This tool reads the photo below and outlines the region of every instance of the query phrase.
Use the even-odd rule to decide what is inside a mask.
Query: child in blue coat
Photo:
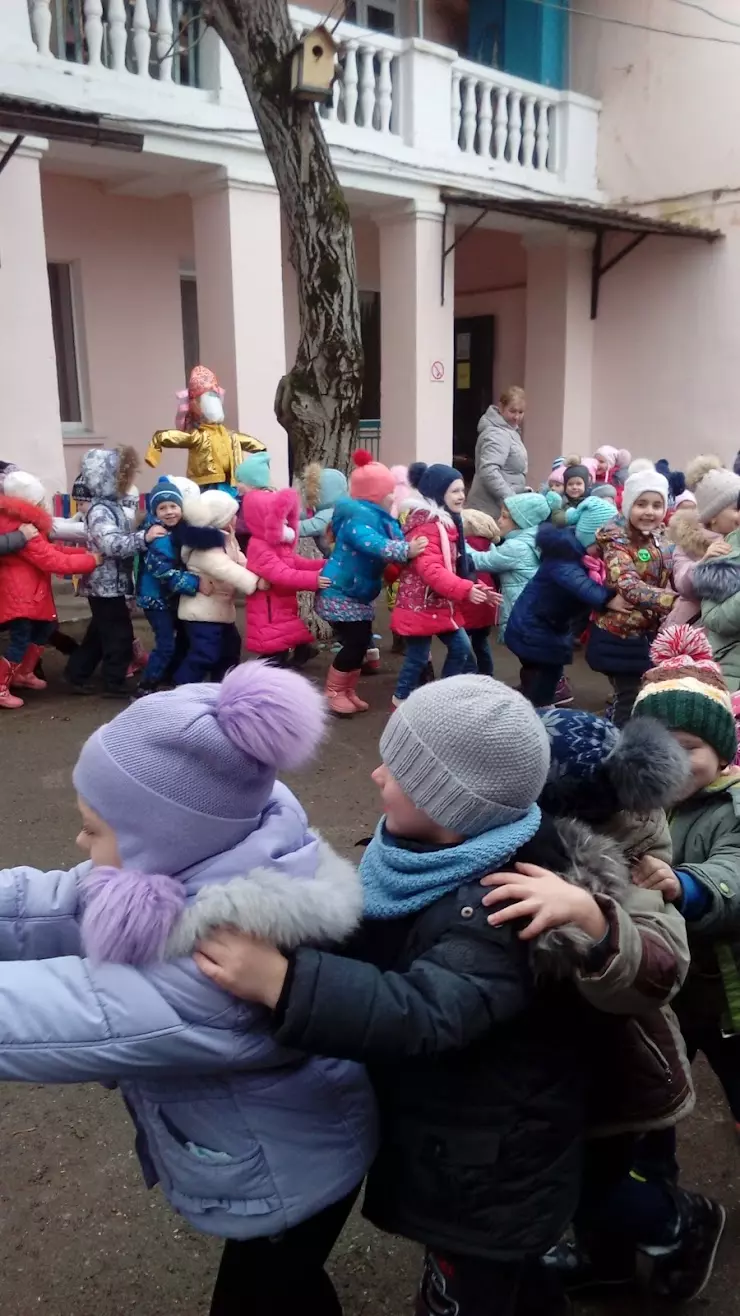
[[[350,497],[338,500],[332,519],[334,546],[331,557],[321,576],[329,584],[316,597],[316,613],[330,623],[341,646],[327,675],[326,692],[329,708],[334,715],[347,717],[366,710],[369,706],[355,694],[363,660],[372,643],[374,604],[382,586],[383,572],[389,563],[405,564],[423,551],[428,542],[423,536],[407,543],[399,523],[390,511],[397,483],[389,469],[362,449],[353,454],[355,469],[350,478]]]
[[[593,576],[603,576],[603,565],[590,555],[598,528],[614,517],[613,505],[602,498],[589,497],[568,515],[574,519],[575,528],[560,529],[548,523],[539,527],[535,545],[542,558],[539,568],[514,605],[506,630],[505,643],[521,662],[521,689],[536,706],[552,705],[565,665],[572,663],[575,623],[588,610],[603,610],[614,599],[615,591]]]
[[[180,561],[179,546],[174,543],[171,532],[182,520],[183,496],[181,490],[166,477],[161,477],[150,495],[148,525],[160,524],[168,533],[152,542],[141,557],[136,594],[137,603],[144,613],[154,635],[155,645],[149,656],[138,690],[139,695],[150,693],[163,681],[174,664],[179,638],[177,611],[179,594],[194,595],[199,591],[208,593],[212,587],[208,581],[185,569]],[[184,643],[180,640],[180,647],[184,650]]]

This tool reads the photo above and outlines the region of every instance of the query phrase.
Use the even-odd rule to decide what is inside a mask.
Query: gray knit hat
[[[740,476],[723,466],[719,458],[712,455],[703,455],[694,459],[686,469],[686,486],[694,493],[699,519],[706,526],[726,508],[736,506],[740,495]]]
[[[467,837],[520,820],[537,799],[547,778],[551,751],[546,730],[532,705],[519,693],[488,676],[460,675],[426,685],[414,691],[389,720],[380,742],[381,758],[408,797],[438,824]]]

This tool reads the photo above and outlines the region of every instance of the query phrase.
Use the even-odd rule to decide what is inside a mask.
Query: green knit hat
[[[633,716],[652,716],[674,731],[684,731],[704,741],[714,749],[723,765],[734,761],[737,750],[737,727],[733,713],[731,697],[718,664],[713,661],[711,647],[704,631],[687,625],[666,627],[652,644],[651,653],[655,666],[647,672],[633,709]]]
[[[545,495],[533,492],[510,495],[504,499],[504,505],[507,509],[512,519],[520,529],[532,529],[547,521],[552,511],[561,508],[561,498],[551,490]]]
[[[269,489],[271,480],[270,465],[270,454],[266,450],[247,454],[237,467],[235,473],[236,482],[253,489]]]

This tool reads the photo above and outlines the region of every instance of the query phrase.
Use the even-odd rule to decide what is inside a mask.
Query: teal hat
[[[547,521],[553,510],[557,510],[561,505],[561,501],[558,495],[553,493],[546,495],[530,492],[508,496],[504,500],[504,504],[515,523],[521,529],[532,529]]]
[[[576,538],[583,547],[587,548],[596,542],[597,531],[605,524],[614,520],[617,515],[616,507],[609,499],[594,495],[589,495],[577,507],[569,509],[566,513],[566,523],[575,528]]]
[[[235,473],[236,482],[247,486],[251,489],[260,489],[265,490],[271,488],[270,455],[266,450],[245,455],[244,459],[237,467]]]

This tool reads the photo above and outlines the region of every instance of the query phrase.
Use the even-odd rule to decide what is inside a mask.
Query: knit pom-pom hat
[[[260,451],[246,454],[235,470],[235,479],[238,484],[244,485],[251,489],[269,489],[271,484],[270,454],[266,451]]]
[[[547,494],[531,493],[523,493],[511,495],[504,499],[504,505],[516,525],[521,529],[533,529],[548,520],[554,510],[558,510],[561,506],[561,498],[554,491],[548,490]]]
[[[699,518],[706,527],[726,508],[736,506],[740,495],[740,476],[723,466],[719,458],[713,455],[701,455],[688,464],[685,474],[686,487],[695,495]]]
[[[429,465],[422,462],[415,462],[408,468],[408,482],[414,488],[424,497],[442,506],[448,489],[455,482],[463,479],[462,475],[455,467],[442,463],[433,463]]]
[[[578,782],[579,807],[573,813],[581,813],[583,797],[581,787],[584,782],[594,788],[594,799],[588,803],[595,816],[620,810],[643,813],[674,803],[687,779],[689,768],[687,756],[663,725],[654,718],[629,723],[621,732],[604,718],[582,710],[570,709],[547,709],[540,714],[550,741],[551,759],[547,786],[542,800],[543,808],[561,814],[567,811],[569,791]]]
[[[43,506],[46,500],[44,486],[38,478],[31,474],[16,468],[5,476],[3,491],[6,496],[23,500],[36,506]]]
[[[207,490],[196,497],[186,496],[183,501],[183,517],[188,524],[200,527],[212,527],[224,530],[235,518],[239,510],[239,504],[231,494],[223,490]]]
[[[651,656],[655,666],[647,672],[633,709],[632,717],[647,715],[656,718],[673,731],[684,731],[708,743],[716,752],[722,764],[733,762],[737,749],[737,733],[730,695],[718,664],[714,662],[711,647],[704,631],[687,625],[665,627],[651,645]]]
[[[390,470],[383,464],[374,460],[371,453],[363,449],[358,449],[353,454],[352,458],[355,468],[350,476],[349,486],[350,496],[355,499],[380,504],[389,496],[393,494],[395,487],[395,480]]]
[[[106,877],[88,887],[85,921],[88,932],[86,951],[98,958],[133,963],[163,947],[182,904],[180,875],[213,856],[231,850],[259,827],[280,770],[294,770],[310,760],[324,735],[325,702],[313,684],[296,674],[255,661],[236,668],[219,684],[193,684],[142,699],[96,730],[84,745],[72,776],[78,794],[115,832],[123,870],[106,870]]]
[[[166,502],[174,503],[182,509],[183,503],[183,492],[174,482],[164,475],[157,482],[151,491],[149,499],[149,509],[154,514],[159,504]]]
[[[628,477],[641,472],[655,469],[654,463],[650,459],[644,458],[634,458],[628,465]]]
[[[577,507],[566,510],[566,524],[574,527],[576,536],[580,544],[586,549],[596,543],[596,532],[616,516],[616,510],[614,504],[607,499],[594,494],[584,499]]]
[[[588,467],[583,462],[579,462],[566,467],[563,473],[563,480],[566,487],[569,480],[579,478],[583,480],[587,490],[592,481]]]

